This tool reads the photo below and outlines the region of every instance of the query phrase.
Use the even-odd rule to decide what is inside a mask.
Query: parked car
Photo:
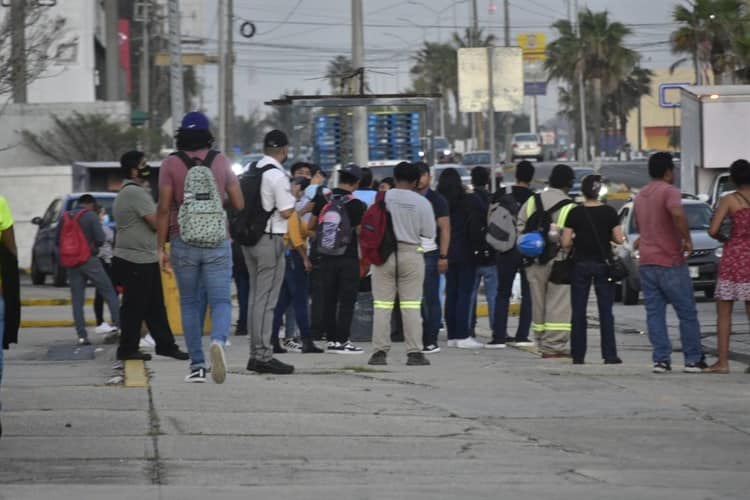
[[[514,134],[512,138],[512,161],[514,162],[519,159],[526,159],[533,158],[541,162],[543,159],[542,143],[541,139],[537,134],[529,133],[522,133],[518,134]]]
[[[490,151],[473,151],[471,152],[464,153],[463,157],[461,161],[461,165],[465,166],[466,168],[470,169],[476,166],[483,166],[489,168],[490,166]]]
[[[52,281],[55,286],[66,286],[67,276],[64,268],[59,265],[57,243],[55,239],[58,225],[64,211],[69,211],[76,207],[78,198],[85,193],[73,193],[55,197],[48,207],[43,216],[33,218],[31,222],[39,227],[32,247],[31,280],[33,284],[38,285],[44,284],[47,275],[52,275]],[[117,193],[105,192],[91,193],[96,199],[99,205],[105,208],[110,217],[110,221],[114,226],[112,207]]]
[[[709,205],[693,196],[685,195],[682,201],[686,214],[694,247],[687,262],[694,290],[702,290],[707,298],[713,298],[717,274],[718,264],[722,254],[722,245],[707,235],[707,231],[712,217],[712,211]],[[628,241],[623,247],[622,256],[631,274],[621,283],[622,299],[624,304],[632,305],[637,303],[641,289],[640,277],[638,271],[639,252],[632,249],[632,244],[639,236],[633,202],[628,202],[620,210],[619,214],[620,222]]]

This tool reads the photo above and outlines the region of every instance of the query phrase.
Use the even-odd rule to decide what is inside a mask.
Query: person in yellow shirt
[[[17,324],[20,317],[10,318],[13,308],[17,309],[18,298],[18,284],[17,249],[15,241],[13,218],[6,199],[0,195],[0,248],[0,287],[0,387],[2,383],[3,367],[3,349],[7,348],[10,341],[15,342],[17,337]],[[12,323],[15,331],[5,330],[6,323]],[[10,307],[11,299],[16,307]],[[2,434],[2,426],[0,422],[0,437]],[[18,316],[19,310],[12,314]],[[6,313],[6,301],[9,306]],[[9,278],[15,274],[14,279]],[[2,287],[5,283],[6,288]]]
[[[277,351],[282,351],[279,341],[279,332],[283,316],[291,303],[293,307],[297,326],[300,332],[301,345],[295,342],[287,341],[285,347],[290,350],[305,353],[320,353],[324,352],[313,341],[311,333],[308,310],[309,296],[309,288],[308,275],[313,268],[308,253],[307,240],[312,233],[300,216],[299,213],[308,202],[302,198],[305,190],[310,180],[302,176],[293,178],[291,185],[292,193],[297,201],[297,206],[288,220],[288,229],[284,239],[287,248],[285,260],[286,264],[284,280],[274,314],[271,343]]]

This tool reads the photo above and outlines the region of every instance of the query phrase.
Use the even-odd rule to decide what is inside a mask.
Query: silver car
[[[694,290],[702,290],[707,298],[711,299],[714,295],[718,266],[722,253],[722,245],[707,234],[712,216],[712,211],[708,204],[690,195],[683,195],[682,203],[685,209],[694,248],[687,261]],[[621,255],[631,274],[621,282],[622,302],[627,305],[637,304],[641,287],[640,278],[638,270],[639,252],[632,249],[632,244],[639,236],[633,202],[626,203],[620,210],[619,219],[628,242],[623,246]]]
[[[529,133],[521,133],[519,134],[514,134],[512,138],[512,161],[514,162],[518,159],[524,159],[533,158],[540,162],[544,160],[543,153],[542,142],[540,138],[537,134]]]

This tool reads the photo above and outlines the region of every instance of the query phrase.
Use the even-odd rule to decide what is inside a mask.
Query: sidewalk
[[[731,375],[651,374],[647,337],[618,331],[618,343],[625,365],[601,365],[598,359],[598,332],[590,330],[588,365],[574,365],[558,360],[544,360],[519,349],[468,351],[447,348],[431,357],[431,367],[406,367],[403,344],[395,344],[387,366],[375,370],[366,365],[367,355],[282,355],[282,359],[296,365],[298,371],[292,376],[259,376],[246,372],[247,338],[233,337],[227,353],[230,371],[225,384],[186,385],[187,363],[159,357],[148,363],[149,385],[141,389],[104,385],[112,373],[113,346],[100,345],[92,361],[46,362],[48,346],[73,342],[71,329],[44,328],[21,331],[21,344],[6,353],[6,371],[2,390],[4,435],[0,441],[0,496],[3,500],[54,499],[275,499],[423,499],[500,498],[665,499],[746,498],[750,463],[750,387],[742,364],[733,363]],[[480,336],[488,337],[485,318],[480,319]],[[643,315],[642,308],[627,309],[634,316]],[[680,354],[675,354],[675,369],[681,366]]]

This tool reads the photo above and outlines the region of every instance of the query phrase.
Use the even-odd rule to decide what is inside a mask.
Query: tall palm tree
[[[617,121],[620,129],[623,134],[627,134],[628,116],[632,110],[637,108],[642,97],[650,94],[653,72],[648,69],[637,66],[624,79],[620,81],[615,91],[609,95],[607,100],[606,111],[613,121]]]
[[[415,63],[410,72],[414,80],[414,87],[417,92],[436,93],[442,94],[443,106],[443,115],[447,114],[449,98],[457,96],[457,53],[454,47],[446,43],[426,42],[413,57]]]
[[[343,55],[338,55],[328,62],[325,76],[329,82],[333,94],[345,94],[349,93],[350,86],[349,85],[350,81],[354,76],[354,69],[350,58]]]

